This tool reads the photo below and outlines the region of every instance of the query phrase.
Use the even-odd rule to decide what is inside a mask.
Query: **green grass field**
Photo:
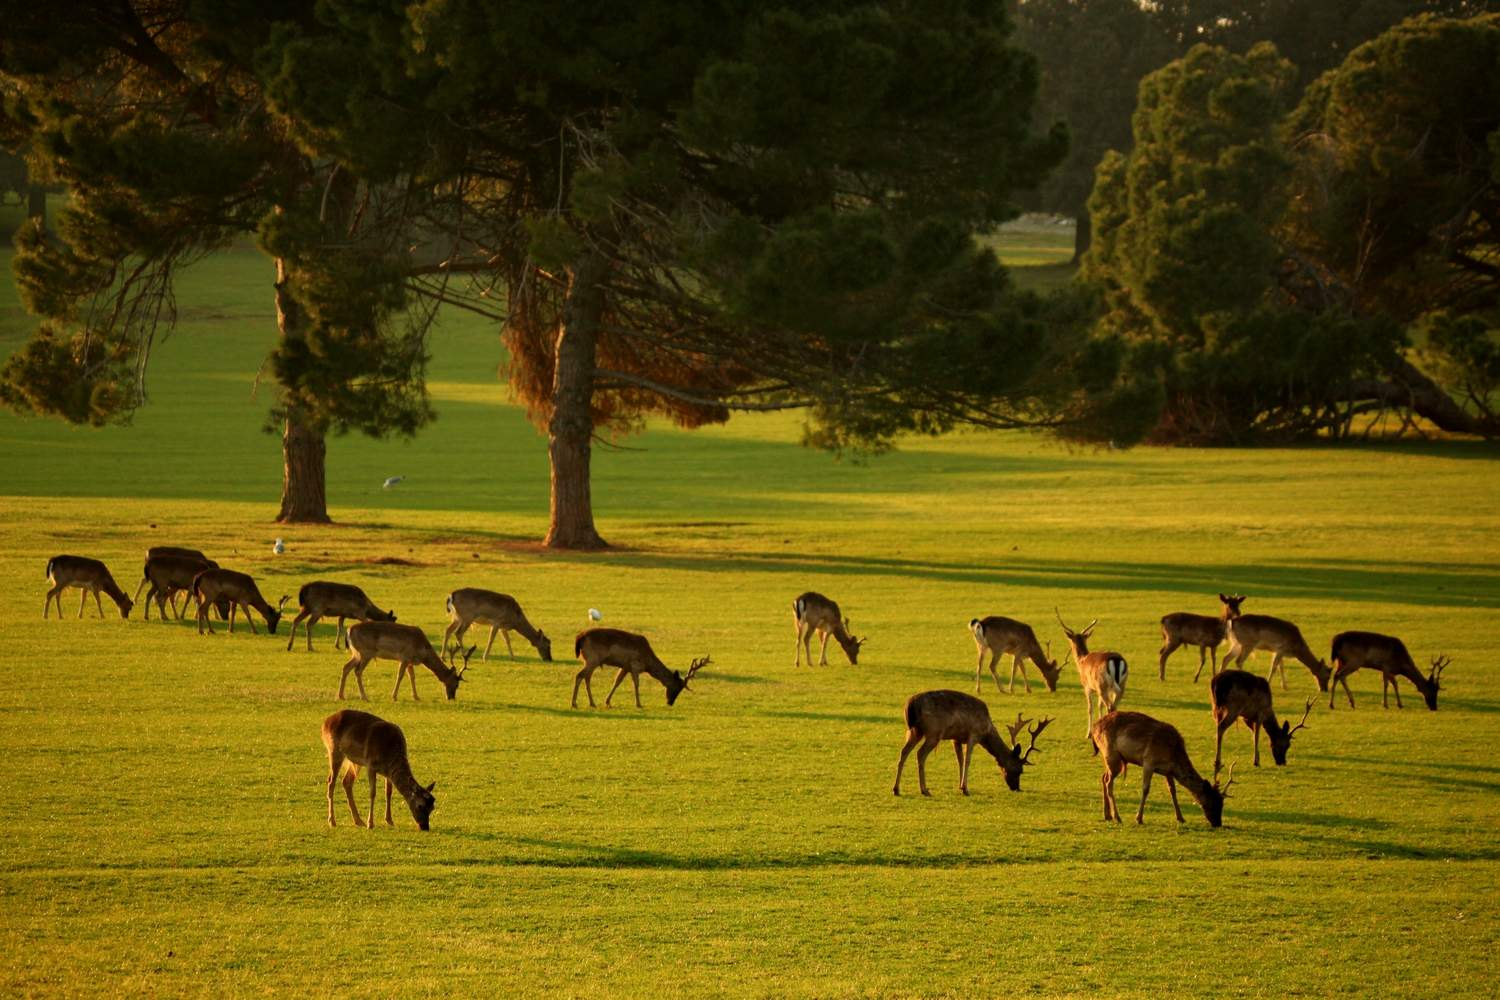
[[[539,550],[548,505],[545,445],[495,380],[496,334],[465,319],[438,330],[431,376],[440,419],[413,443],[334,439],[329,450],[330,529],[275,526],[280,441],[259,431],[268,400],[252,396],[254,373],[274,335],[267,263],[248,249],[209,259],[183,279],[181,329],[157,348],[148,403],[130,427],[91,431],[1,416],[0,621],[12,665],[0,695],[0,751],[13,778],[0,864],[0,991],[9,996],[102,994],[891,996],[1492,995],[1500,928],[1500,681],[1489,637],[1500,602],[1496,451],[1470,441],[1235,451],[1070,451],[1039,437],[985,433],[916,440],[863,466],[800,449],[796,416],[744,420],[692,434],[658,426],[595,457],[597,515],[611,552],[568,556]],[[1071,624],[1101,618],[1096,637],[1133,663],[1123,705],[1176,723],[1201,771],[1212,767],[1213,727],[1192,651],[1179,651],[1157,680],[1158,617],[1176,609],[1214,613],[1219,589],[1249,593],[1246,609],[1293,618],[1323,656],[1333,632],[1359,626],[1403,635],[1421,662],[1440,650],[1454,659],[1435,715],[1407,687],[1405,711],[1380,709],[1378,676],[1355,675],[1356,711],[1317,705],[1285,768],[1252,768],[1246,730],[1226,737],[1226,757],[1241,761],[1223,829],[1211,830],[1188,798],[1181,828],[1158,781],[1142,827],[1105,825],[1076,672],[1067,664],[1058,692],[984,693],[996,717],[1055,715],[1018,795],[984,756],[963,799],[949,750],[930,758],[931,799],[890,793],[907,695],[937,686],[973,690],[972,616],[1001,612],[1032,621],[1059,652],[1054,605]],[[455,703],[423,672],[420,702],[389,700],[394,664],[370,667],[371,709],[405,728],[417,778],[438,783],[431,833],[419,833],[398,798],[396,828],[326,827],[320,720],[332,710],[342,656],[324,624],[311,654],[264,635],[199,637],[191,626],[93,617],[40,620],[45,560],[60,551],[99,556],[133,592],[148,544],[194,544],[257,576],[272,599],[315,577],[348,580],[438,637],[448,590],[470,584],[515,593],[562,655],[543,664],[525,643],[474,666]],[[613,710],[569,710],[571,638],[594,606],[608,624],[644,631],[671,665],[711,652],[714,663],[672,709],[647,678],[640,712],[622,691]],[[837,598],[868,643],[860,664],[794,669],[790,600],[808,588]],[[0,341],[8,352],[28,330],[9,283],[0,286]],[[1289,663],[1286,712],[1317,690],[1304,668]],[[1135,768],[1118,786],[1128,820],[1140,789]]]

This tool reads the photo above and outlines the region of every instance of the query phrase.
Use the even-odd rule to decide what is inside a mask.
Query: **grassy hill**
[[[545,553],[546,447],[496,381],[497,336],[468,318],[445,322],[433,341],[432,389],[441,418],[413,443],[338,439],[329,448],[330,529],[275,526],[280,442],[260,431],[267,400],[253,396],[255,370],[274,335],[267,264],[248,249],[212,257],[184,278],[181,329],[157,347],[147,404],[131,426],[93,431],[1,415],[0,619],[12,665],[0,695],[0,747],[13,778],[0,859],[0,987],[11,995],[200,993],[833,996],[1488,995],[1500,928],[1493,901],[1500,886],[1500,686],[1488,637],[1500,599],[1496,452],[1467,442],[1232,451],[1069,451],[1037,436],[980,433],[918,440],[863,466],[800,449],[796,415],[746,419],[692,434],[658,426],[595,456],[597,516],[614,550],[592,556]],[[1356,710],[1319,700],[1285,767],[1252,769],[1246,730],[1226,736],[1226,757],[1240,762],[1223,830],[1211,831],[1185,795],[1181,828],[1158,780],[1142,827],[1105,825],[1076,672],[1067,664],[1056,694],[983,691],[996,718],[1056,716],[1019,795],[1008,792],[989,758],[976,759],[969,798],[958,795],[952,753],[942,747],[928,762],[933,798],[890,794],[906,696],[928,688],[974,689],[969,618],[998,612],[1029,620],[1061,655],[1054,607],[1074,626],[1098,616],[1097,645],[1121,650],[1133,665],[1123,705],[1176,723],[1201,770],[1211,768],[1214,729],[1191,651],[1179,651],[1158,680],[1159,616],[1180,609],[1212,613],[1220,589],[1250,594],[1245,610],[1293,618],[1322,656],[1334,631],[1366,627],[1403,636],[1421,663],[1443,651],[1455,660],[1434,714],[1406,687],[1404,710],[1380,708],[1378,676],[1355,674]],[[200,637],[192,626],[107,616],[40,620],[44,562],[61,551],[100,556],[133,592],[147,545],[194,544],[257,576],[271,600],[314,578],[346,579],[438,638],[448,590],[468,584],[512,592],[555,641],[559,661],[543,664],[523,641],[474,665],[455,702],[423,671],[420,702],[390,700],[394,664],[370,667],[368,707],[405,728],[417,778],[438,783],[431,833],[419,834],[398,798],[395,830],[326,826],[320,720],[332,710],[342,662],[325,622],[312,653],[248,631]],[[625,685],[611,709],[570,710],[572,636],[595,606],[609,624],[644,632],[672,666],[709,652],[714,663],[672,709],[648,679],[637,711]],[[810,588],[836,598],[868,644],[856,668],[831,648],[828,667],[793,668],[791,598]],[[0,286],[0,339],[11,348],[27,331],[9,283]],[[1277,707],[1296,716],[1317,686],[1292,663]],[[1133,816],[1140,776],[1134,768],[1119,784],[1121,811]]]

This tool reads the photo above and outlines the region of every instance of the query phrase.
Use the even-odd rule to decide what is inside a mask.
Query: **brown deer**
[[[191,588],[192,595],[197,605],[197,619],[199,635],[206,627],[209,634],[215,634],[208,620],[208,609],[226,599],[229,604],[228,620],[229,632],[233,633],[236,609],[241,607],[253,634],[258,634],[250,613],[252,609],[260,612],[266,623],[270,634],[275,634],[289,595],[283,595],[275,608],[271,607],[261,595],[253,578],[247,574],[222,568],[204,570],[194,578]]]
[[[451,620],[444,634],[442,649],[446,655],[449,650],[449,636],[456,636],[456,648],[461,649],[464,635],[472,624],[488,625],[491,630],[482,660],[487,661],[497,633],[504,637],[508,655],[515,659],[509,631],[514,630],[534,646],[544,662],[552,662],[552,643],[543,631],[530,624],[517,601],[512,596],[477,588],[462,588],[449,593],[446,606]]]
[[[164,556],[193,559],[203,562],[217,565],[201,551],[196,549],[176,546],[154,546],[148,549],[147,559],[151,559]]]
[[[1085,697],[1088,714],[1088,726],[1092,726],[1094,715],[1094,699],[1098,699],[1100,713],[1114,711],[1123,695],[1128,673],[1128,665],[1122,654],[1112,651],[1089,652],[1087,643],[1099,619],[1094,619],[1081,631],[1073,631],[1060,619],[1060,613],[1055,607],[1055,613],[1069,643],[1078,672]],[[1086,737],[1091,730],[1086,728]]]
[[[969,767],[974,746],[978,744],[994,757],[1011,791],[1019,791],[1022,772],[1036,746],[1037,737],[1053,720],[1048,717],[1027,730],[1027,721],[1018,713],[1016,724],[1006,727],[1011,735],[1011,745],[1005,743],[992,721],[986,704],[978,698],[952,690],[933,690],[911,696],[903,706],[908,735],[899,757],[893,793],[899,797],[901,774],[908,756],[920,741],[922,745],[917,754],[920,792],[924,796],[930,796],[925,777],[925,762],[932,750],[943,740],[953,740],[958,763],[960,792],[968,796]],[[1030,734],[1030,746],[1022,754],[1018,736],[1024,730]]]
[[[969,628],[976,642],[978,653],[975,682],[977,695],[980,691],[982,671],[986,653],[991,653],[989,667],[998,692],[1000,688],[996,666],[1002,656],[1010,654],[1013,658],[1007,693],[1013,693],[1014,680],[1018,669],[1022,677],[1025,690],[1029,695],[1029,681],[1022,658],[1029,658],[1039,671],[1049,691],[1055,692],[1060,670],[1058,663],[1050,657],[1050,642],[1045,653],[1031,626],[1010,618],[999,616],[990,616],[983,619],[974,618],[969,621]]]
[[[1210,783],[1199,775],[1190,760],[1180,733],[1172,726],[1139,712],[1119,711],[1103,715],[1090,729],[1095,755],[1102,755],[1105,770],[1102,779],[1105,820],[1121,821],[1114,793],[1114,780],[1125,772],[1127,765],[1136,764],[1142,768],[1142,794],[1135,822],[1143,823],[1144,810],[1153,774],[1165,776],[1178,823],[1185,822],[1176,794],[1176,784],[1181,783],[1200,805],[1211,827],[1218,828],[1222,825],[1223,804],[1233,780],[1233,763],[1226,784]]]
[[[1227,635],[1227,621],[1240,615],[1240,606],[1245,599],[1245,595],[1230,596],[1220,592],[1221,614],[1217,617],[1185,612],[1172,613],[1161,617],[1163,644],[1159,656],[1159,679],[1165,680],[1165,668],[1168,657],[1182,645],[1197,646],[1201,662],[1193,679],[1195,684],[1201,675],[1206,653],[1212,656],[1211,676],[1218,673],[1217,648]]]
[[[92,593],[95,598],[99,618],[103,618],[102,605],[99,596],[101,590],[115,602],[123,619],[127,619],[134,603],[117,585],[105,564],[92,558],[69,555],[58,555],[49,560],[46,566],[46,577],[51,586],[44,599],[44,620],[48,617],[50,605],[56,599],[60,619],[62,617],[61,592],[71,586],[82,589],[78,618],[84,617],[87,596]]]
[[[1249,672],[1234,669],[1223,671],[1212,678],[1210,684],[1211,707],[1217,730],[1214,770],[1216,776],[1221,767],[1222,738],[1238,718],[1253,732],[1254,753],[1253,766],[1260,767],[1259,746],[1260,730],[1265,729],[1270,741],[1273,758],[1276,766],[1284,766],[1293,734],[1304,727],[1313,703],[1312,698],[1307,701],[1304,714],[1296,727],[1287,722],[1278,722],[1273,706],[1271,689],[1268,681]]]
[[[866,639],[853,637],[848,630],[849,620],[842,616],[837,603],[816,592],[805,592],[793,601],[794,623],[797,639],[795,666],[799,666],[804,650],[811,667],[810,645],[814,632],[820,633],[822,638],[819,665],[827,665],[826,651],[830,635],[836,639],[852,665],[857,664],[858,654]]]
[[[1225,669],[1230,666],[1241,667],[1251,652],[1265,650],[1272,652],[1273,656],[1267,679],[1273,679],[1280,669],[1283,690],[1287,689],[1283,658],[1289,655],[1305,665],[1317,680],[1320,691],[1327,691],[1331,669],[1313,654],[1296,625],[1289,621],[1265,615],[1240,615],[1227,621],[1226,625],[1230,646],[1224,661]]]
[[[1423,677],[1401,639],[1394,637],[1365,631],[1347,631],[1337,634],[1332,641],[1333,679],[1329,686],[1329,708],[1333,708],[1337,685],[1343,686],[1351,709],[1355,705],[1346,677],[1361,668],[1379,669],[1382,676],[1382,706],[1388,708],[1388,690],[1395,690],[1398,710],[1402,705],[1396,679],[1403,676],[1416,687],[1430,710],[1436,711],[1441,673],[1451,662],[1450,658],[1440,656],[1433,658],[1428,676]]]
[[[597,668],[605,665],[617,667],[619,672],[605,702],[606,707],[610,707],[613,696],[627,674],[631,677],[634,687],[636,707],[642,708],[639,692],[639,676],[643,671],[661,682],[666,689],[666,703],[671,707],[682,691],[689,689],[689,682],[701,668],[711,663],[710,657],[706,656],[693,660],[686,675],[668,668],[657,656],[644,636],[617,629],[598,627],[579,632],[575,639],[575,655],[582,660],[584,666],[576,673],[571,706],[577,708],[577,692],[581,683],[588,696],[590,707],[597,707],[592,696],[590,678]]]
[[[463,656],[464,666],[455,672],[442,660],[420,627],[381,621],[365,621],[348,628],[347,643],[353,654],[343,666],[337,698],[344,700],[346,682],[350,673],[354,672],[361,699],[369,701],[362,677],[365,667],[376,659],[390,659],[398,661],[398,671],[392,701],[397,700],[403,676],[409,675],[413,700],[420,700],[415,685],[415,665],[420,664],[426,667],[443,683],[448,700],[454,700],[470,659],[476,647],[471,647]]]
[[[352,618],[361,621],[396,622],[395,611],[383,611],[374,605],[360,587],[354,585],[325,581],[316,581],[300,587],[298,595],[299,612],[291,625],[287,651],[292,649],[298,624],[306,620],[305,629],[307,650],[312,651],[311,630],[322,617],[338,617],[334,647],[338,648],[341,639],[344,635],[346,619]]]
[[[169,601],[174,616],[181,621],[190,602],[189,592],[197,575],[205,570],[218,568],[218,563],[209,560],[167,554],[148,556],[143,568],[143,579],[136,592],[138,598],[143,587],[147,587],[143,617],[149,621],[149,609],[154,598],[164,621],[167,616],[167,606]],[[177,597],[180,592],[184,598],[181,609],[177,605]]]
[[[378,776],[386,777],[386,825],[394,826],[391,807],[393,786],[402,794],[419,828],[424,831],[429,830],[429,817],[435,806],[433,791],[435,782],[423,787],[415,779],[410,768],[406,741],[402,731],[398,726],[363,711],[344,709],[327,716],[321,727],[322,740],[328,753],[330,772],[327,783],[327,819],[330,827],[336,826],[334,811],[334,788],[343,769],[343,786],[355,826],[363,825],[352,790],[360,768],[365,767],[369,775],[370,797],[368,828],[375,827],[375,800]]]

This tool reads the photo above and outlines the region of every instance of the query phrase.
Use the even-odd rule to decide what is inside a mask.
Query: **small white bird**
[[[403,476],[393,476],[386,479],[383,483],[383,488],[388,489],[403,481],[407,477]]]
[[[588,611],[588,616],[591,620],[596,622],[602,620],[602,614],[598,609],[590,608]]]
[[[277,555],[283,554],[285,551],[285,546],[282,538],[279,537],[275,539],[273,546],[273,553]]]

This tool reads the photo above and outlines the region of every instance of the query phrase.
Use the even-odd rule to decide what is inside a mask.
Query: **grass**
[[[182,329],[157,349],[149,402],[131,427],[89,431],[0,416],[5,495],[0,498],[0,621],[12,665],[0,698],[0,749],[14,778],[0,865],[0,989],[9,995],[430,994],[809,996],[1489,995],[1500,924],[1493,904],[1500,885],[1500,686],[1486,634],[1500,604],[1496,451],[1472,442],[1253,450],[1072,452],[1033,436],[979,434],[915,440],[869,465],[838,464],[797,447],[796,416],[746,419],[692,434],[658,426],[595,457],[599,528],[617,547],[596,556],[543,553],[547,481],[544,443],[494,381],[498,339],[480,325],[452,320],[436,334],[431,384],[441,418],[414,443],[336,439],[328,452],[333,528],[275,526],[280,443],[258,430],[267,401],[250,396],[254,372],[274,333],[265,262],[239,250],[208,260],[184,278]],[[950,751],[931,758],[932,799],[890,796],[904,698],[921,689],[972,686],[971,616],[1002,612],[1029,620],[1059,649],[1053,606],[1074,624],[1101,617],[1097,637],[1133,663],[1124,704],[1176,723],[1201,769],[1212,762],[1212,722],[1186,650],[1156,679],[1157,618],[1179,608],[1213,612],[1218,589],[1247,592],[1247,609],[1294,618],[1320,652],[1343,627],[1399,633],[1421,659],[1442,650],[1455,658],[1437,711],[1380,709],[1378,677],[1355,674],[1356,710],[1319,703],[1284,768],[1251,769],[1244,730],[1226,737],[1226,756],[1242,761],[1223,830],[1211,831],[1195,808],[1178,828],[1159,782],[1142,827],[1104,825],[1076,673],[1068,666],[1056,695],[984,692],[996,716],[1056,715],[1018,796],[987,763],[960,797]],[[405,728],[419,780],[438,782],[432,832],[420,835],[399,803],[396,830],[326,826],[320,720],[332,710],[341,661],[325,623],[310,654],[263,635],[200,637],[187,625],[37,616],[45,559],[64,550],[103,557],[132,591],[148,544],[195,544],[256,575],[272,599],[315,577],[347,579],[437,637],[448,590],[474,584],[512,592],[555,640],[560,662],[541,663],[525,643],[475,666],[455,703],[424,672],[420,702],[388,700],[395,667],[382,661],[367,672],[374,710]],[[570,711],[570,638],[593,605],[610,624],[644,631],[671,665],[708,652],[715,661],[673,709],[648,679],[639,712],[623,689],[613,709]],[[793,669],[789,601],[805,588],[833,595],[869,642],[860,664]],[[0,300],[0,347],[12,348],[28,329],[7,285]],[[1306,670],[1291,664],[1284,711],[1317,692]],[[1140,785],[1135,769],[1120,784],[1121,808],[1132,813]]]

